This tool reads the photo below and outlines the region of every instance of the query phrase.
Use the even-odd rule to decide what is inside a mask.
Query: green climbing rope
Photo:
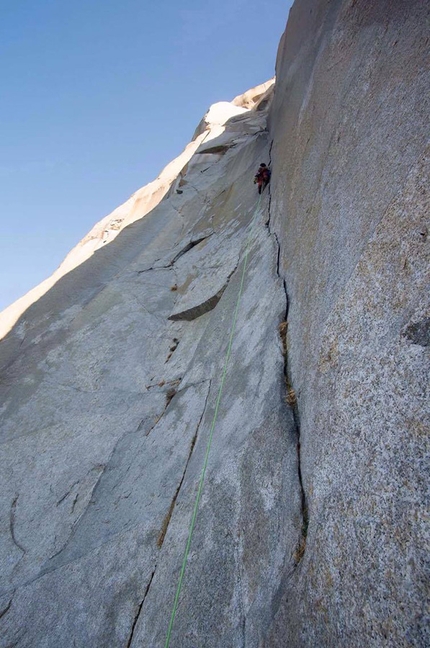
[[[202,470],[192,516],[180,573],[169,624],[164,648],[169,648],[173,626],[176,614],[184,576],[189,554],[194,529],[195,525],[205,477],[216,422],[217,418],[226,375],[228,363],[231,355],[232,344],[235,330],[240,301],[242,295],[247,265],[250,240],[254,223],[261,201],[261,194],[260,196],[249,229],[248,237],[246,241],[241,280],[232,322],[227,350],[220,384],[216,401],[214,413],[210,429]]]

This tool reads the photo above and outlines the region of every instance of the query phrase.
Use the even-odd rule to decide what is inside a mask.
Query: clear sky
[[[136,190],[156,177],[160,170],[183,149],[210,103],[230,99],[273,76],[278,43],[287,21],[291,0],[192,0],[152,2],[134,0],[3,0],[0,4],[0,311],[52,273],[68,252],[94,225]]]

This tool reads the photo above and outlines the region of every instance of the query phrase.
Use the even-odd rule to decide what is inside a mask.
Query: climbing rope
[[[232,344],[235,331],[239,306],[243,290],[244,282],[247,266],[251,235],[256,217],[261,201],[261,193],[249,229],[248,235],[245,246],[245,251],[241,279],[231,327],[229,340],[220,384],[216,401],[214,413],[211,425],[200,479],[192,516],[180,573],[169,624],[164,648],[169,648],[173,626],[176,614],[184,576],[189,554],[191,543],[195,525],[205,477],[216,422],[217,418],[227,370],[228,363],[231,355]]]

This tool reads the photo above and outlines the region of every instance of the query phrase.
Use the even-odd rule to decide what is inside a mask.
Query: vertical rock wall
[[[429,69],[429,3],[421,1],[303,0],[294,4],[278,53],[275,98],[270,117],[272,146],[272,224],[281,246],[280,272],[285,279],[289,300],[287,344],[289,375],[298,400],[302,478],[308,510],[305,554],[286,587],[267,646],[300,647],[426,646],[430,644],[428,606],[428,460],[430,311],[429,306]]]

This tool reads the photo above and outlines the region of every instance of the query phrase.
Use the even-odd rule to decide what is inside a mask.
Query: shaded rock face
[[[272,138],[272,224],[281,245],[280,272],[285,279],[289,302],[287,343],[289,376],[298,400],[300,419],[301,468],[309,519],[304,557],[286,588],[267,646],[429,646],[428,529],[429,317],[429,51],[428,46],[429,4],[421,2],[301,2],[295,3],[278,53],[276,93],[270,119]]]
[[[425,3],[301,0],[295,4],[279,48],[275,94],[270,82],[211,108],[199,124],[190,146],[154,181],[94,228],[65,264],[71,272],[48,281],[0,345],[0,399],[1,445],[0,646],[60,648],[164,647],[209,437],[218,410],[204,486],[170,643],[174,648],[426,646],[430,643],[425,604],[428,592],[426,492],[429,352],[428,131],[428,9]],[[271,159],[273,173],[270,187],[259,200],[252,180],[259,163]],[[230,360],[223,374],[232,325],[236,320]],[[21,308],[5,315],[7,327]]]

